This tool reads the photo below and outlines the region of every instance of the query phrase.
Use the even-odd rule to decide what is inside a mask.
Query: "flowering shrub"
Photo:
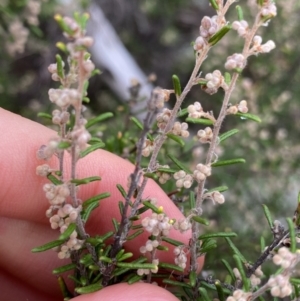
[[[88,81],[97,71],[87,50],[93,44],[93,39],[84,35],[88,14],[75,14],[74,19],[57,15],[55,19],[61,27],[68,42],[58,44],[59,48],[68,58],[64,61],[61,55],[56,55],[56,63],[51,64],[48,69],[54,81],[61,83],[59,88],[49,90],[49,100],[59,108],[52,111],[51,121],[59,127],[59,135],[40,148],[37,153],[38,159],[47,160],[55,154],[59,160],[59,167],[52,167],[44,163],[37,167],[36,173],[51,180],[43,188],[50,205],[46,212],[52,229],[59,229],[60,235],[57,240],[33,249],[35,253],[53,249],[58,252],[58,259],[70,258],[72,262],[54,270],[55,275],[74,270],[74,287],[73,295],[64,295],[65,299],[99,290],[106,286],[125,281],[131,284],[138,281],[153,283],[156,276],[182,300],[209,300],[209,290],[221,300],[254,300],[269,291],[273,297],[299,297],[298,282],[292,276],[300,258],[296,248],[299,220],[297,208],[293,219],[288,219],[288,231],[277,221],[272,221],[268,208],[264,205],[264,211],[274,238],[253,263],[246,259],[229,238],[237,235],[232,232],[203,233],[210,222],[205,218],[204,201],[209,198],[217,207],[225,202],[224,192],[228,187],[222,186],[207,190],[206,186],[217,167],[246,162],[241,157],[228,160],[220,160],[217,154],[217,145],[239,132],[235,129],[220,133],[222,124],[227,116],[233,115],[256,122],[260,120],[258,116],[248,113],[247,100],[242,100],[235,104],[230,103],[231,97],[250,56],[267,53],[276,47],[273,41],[262,42],[262,37],[257,35],[257,30],[276,16],[276,6],[272,0],[258,0],[256,17],[251,27],[244,19],[241,7],[237,5],[238,19],[230,25],[226,18],[227,11],[234,1],[211,1],[211,5],[217,11],[214,17],[205,16],[200,23],[199,35],[192,46],[195,52],[195,65],[188,82],[182,90],[178,76],[172,75],[173,89],[155,88],[147,104],[148,113],[142,124],[137,118],[131,117],[132,124],[139,128],[140,135],[135,147],[135,168],[128,178],[128,187],[117,186],[123,199],[119,204],[120,220],[113,219],[114,230],[100,236],[90,237],[85,228],[91,212],[97,208],[100,200],[109,196],[109,192],[84,200],[78,199],[78,191],[82,185],[101,180],[99,176],[77,179],[77,164],[80,159],[105,145],[100,138],[92,135],[88,130],[91,126],[113,116],[108,112],[87,121],[83,116],[83,102],[88,102],[87,91]],[[145,199],[143,194],[150,177],[162,184],[173,181],[175,193],[188,201],[184,209],[185,218],[177,220],[165,213],[159,201],[149,196]],[[236,30],[245,43],[241,52],[230,55],[224,63],[225,73],[217,69],[201,78],[200,70],[212,47],[216,47],[231,29]],[[215,248],[217,237],[223,237],[233,251],[234,269],[225,259],[221,260],[228,272],[222,282],[198,271],[198,258]],[[168,154],[170,164],[164,165],[163,158],[171,142],[183,146],[193,134],[196,145],[209,144],[206,156],[198,157],[196,166],[188,166],[172,154]],[[192,87],[199,85],[209,96],[223,90],[224,96],[219,112],[205,111],[199,101],[184,109],[183,103]],[[141,258],[132,260],[132,253],[126,251],[124,244],[145,232],[149,235],[147,241],[140,248]],[[263,277],[262,266],[268,258],[273,258],[274,264],[282,266],[279,272],[268,276],[267,282]],[[170,230],[191,233],[189,245],[170,238]],[[158,257],[158,251],[168,252],[173,248],[174,264],[161,262]],[[176,99],[174,107],[164,107],[171,96]],[[196,134],[189,130],[189,124],[195,124],[200,127]],[[69,170],[64,170],[68,153],[70,158]],[[184,122],[178,121],[178,117],[185,118]],[[148,216],[140,218],[145,211]],[[113,242],[106,242],[110,237]],[[142,157],[150,157],[149,161]]]

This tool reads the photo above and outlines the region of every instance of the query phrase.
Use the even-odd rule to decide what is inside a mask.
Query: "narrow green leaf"
[[[184,170],[186,173],[191,174],[193,173],[184,165],[177,159],[175,158],[176,157],[170,154],[167,154],[169,158],[173,161],[173,163],[177,165],[177,166],[180,170]]]
[[[179,78],[177,75],[173,75],[172,78],[174,90],[176,95],[179,96],[181,95],[181,86]]]
[[[206,289],[204,287],[200,287],[199,290],[200,293],[203,301],[211,301],[211,300],[208,296]]]
[[[148,201],[144,201],[142,202],[144,206],[148,207],[150,209],[154,212],[158,214],[162,213],[162,209],[157,207],[150,202]]]
[[[233,135],[237,134],[240,131],[237,129],[233,129],[231,130],[230,130],[224,133],[219,136],[220,142],[221,142],[227,139]]]
[[[242,262],[240,257],[236,254],[232,256],[234,257],[235,262],[238,270],[239,270],[243,284],[243,289],[244,287],[245,291],[249,291],[250,287],[250,281],[246,276],[245,270]]]
[[[220,237],[226,238],[229,237],[236,237],[237,235],[236,233],[232,232],[219,232],[217,233],[203,234],[198,237],[198,239],[202,240],[204,239]]]
[[[112,231],[111,231],[107,232],[107,233],[103,235],[98,237],[100,239],[103,241],[104,241],[110,238],[114,235],[114,232]]]
[[[75,291],[79,294],[87,294],[101,290],[103,287],[101,283],[99,282],[86,286],[78,288],[75,288]]]
[[[87,147],[86,149],[80,152],[80,158],[82,158],[86,156],[92,152],[99,149],[103,148],[106,145],[102,142],[98,143],[96,143]]]
[[[223,192],[228,190],[228,187],[226,186],[218,186],[220,187],[216,187],[208,190],[207,193],[209,193],[215,191]]]
[[[235,281],[236,279],[235,275],[234,274],[233,270],[229,264],[225,259],[223,259],[221,260],[228,272],[231,278],[231,279]]]
[[[130,117],[130,120],[136,125],[138,129],[143,130],[143,128],[144,128],[142,123],[135,117],[131,116],[133,117]]]
[[[89,139],[89,144],[93,145],[97,143],[103,143],[104,144],[102,140],[100,138],[96,137],[91,137],[90,141]]]
[[[92,203],[86,207],[85,208],[81,213],[81,217],[84,222],[87,222],[93,210],[95,210],[98,206],[99,208],[99,201]]]
[[[231,74],[229,72],[225,72],[224,75],[224,80],[227,85],[230,85],[231,81]]]
[[[75,231],[76,227],[76,224],[75,223],[71,223],[63,233],[59,236],[59,240],[65,240],[69,238],[71,234]]]
[[[71,143],[66,141],[63,141],[59,142],[59,143],[57,147],[59,149],[68,149],[71,145]]]
[[[291,283],[295,285],[300,285],[300,278],[291,278],[289,279],[290,283]]]
[[[161,268],[169,269],[181,272],[185,271],[184,270],[184,269],[174,264],[164,263],[159,263],[158,267],[159,266]]]
[[[101,256],[100,255],[99,260],[107,263],[112,263],[113,262],[112,259],[106,256]]]
[[[169,132],[166,136],[170,139],[171,139],[177,143],[182,147],[185,145],[185,142],[178,136],[174,134],[170,133]]]
[[[51,272],[56,275],[57,274],[63,273],[67,271],[72,270],[76,268],[76,264],[71,263],[71,264],[64,265],[60,267],[56,268]]]
[[[46,177],[55,185],[59,185],[63,184],[63,182],[57,178],[52,174],[50,174]]]
[[[144,277],[142,276],[136,275],[132,275],[127,281],[128,284],[130,285],[139,281]]]
[[[209,226],[209,221],[206,219],[199,216],[193,216],[192,219],[196,222],[204,225]]]
[[[52,120],[52,115],[47,113],[41,112],[40,112],[36,115],[39,117],[47,119]]]
[[[112,221],[115,231],[117,232],[119,228],[119,224],[117,220],[114,218],[113,217]]]
[[[172,280],[168,279],[163,279],[163,283],[173,285],[171,286],[183,287],[190,288],[191,290],[191,286],[189,284],[182,282]]]
[[[210,244],[208,244],[204,247],[201,246],[200,252],[201,254],[205,254],[212,250],[212,249],[216,249],[217,248],[217,244],[216,243],[212,241]]]
[[[134,269],[155,269],[156,267],[156,265],[155,264],[147,263],[138,263],[128,262],[130,263],[124,262],[117,262],[116,265],[118,267]]]
[[[196,207],[195,194],[193,191],[190,191],[189,194],[189,198],[190,208],[191,210],[195,208]]]
[[[215,0],[209,0],[210,3],[213,8],[217,11],[219,8],[219,7]]]
[[[120,262],[128,259],[132,257],[133,255],[133,253],[129,252],[124,254],[118,259],[118,262]]]
[[[155,180],[155,181],[159,179],[158,175],[154,173],[144,173],[143,176],[151,179]]]
[[[62,80],[64,77],[64,66],[63,68],[64,64],[62,58],[59,54],[56,54],[56,60],[57,70],[57,74]]]
[[[85,201],[84,201],[82,205],[83,209],[87,208],[89,205],[95,202],[97,202],[103,199],[110,197],[112,195],[108,192],[104,192],[104,193],[99,194],[90,198]]]
[[[101,179],[101,177],[97,176],[92,176],[94,177],[90,177],[81,179],[73,179],[69,182],[76,184],[77,185],[87,184],[95,181],[100,181]]]
[[[256,122],[260,123],[261,121],[261,119],[256,115],[248,113],[241,113],[239,112],[237,113],[233,116],[238,116],[242,118],[240,119],[249,119]]]
[[[185,119],[186,122],[190,123],[199,124],[206,125],[210,126],[208,125],[212,125],[215,123],[212,120],[203,118],[193,118],[189,117]]]
[[[246,161],[245,159],[241,158],[235,158],[237,159],[232,159],[228,160],[218,161],[216,162],[211,164],[212,167],[217,167],[221,166],[237,164],[241,163],[245,163]]]
[[[186,107],[185,109],[181,109],[177,114],[178,119],[179,118],[184,116],[188,114],[188,111]]]
[[[85,254],[80,260],[79,262],[84,265],[87,266],[93,264],[93,259],[91,254]]]
[[[124,203],[121,201],[119,201],[118,204],[120,215],[122,216],[124,212]]]
[[[127,196],[127,192],[125,190],[122,186],[123,185],[117,184],[116,186],[119,191],[124,198]]]
[[[189,276],[189,282],[192,287],[195,287],[197,278],[197,275],[195,271],[190,271]]]
[[[271,230],[273,227],[273,223],[272,219],[271,214],[267,206],[263,204],[262,206],[263,206],[264,213],[270,228]]]
[[[236,8],[237,13],[238,17],[238,21],[240,21],[244,20],[243,13],[243,11],[240,5],[237,5]]]
[[[261,252],[264,252],[266,245],[265,240],[263,236],[261,236],[260,239],[260,246]]]
[[[216,282],[215,280],[215,285],[217,290],[218,298],[221,301],[225,301],[225,297],[223,289],[221,284],[219,280],[217,280]]]
[[[168,168],[162,167],[160,167],[156,170],[159,172],[168,173],[172,173],[172,174],[178,171],[178,170]]]
[[[73,298],[73,297],[72,293],[68,290],[68,288],[63,278],[64,277],[59,276],[57,279],[59,287],[61,291],[62,295],[64,299],[65,300],[69,300]]]
[[[162,251],[169,251],[169,248],[166,246],[159,245],[157,248],[157,250]]]
[[[129,236],[128,235],[127,240],[131,240],[135,238],[145,232],[143,231],[145,230],[141,229],[135,232]]]
[[[30,251],[34,253],[38,252],[42,252],[47,250],[52,249],[63,244],[65,242],[62,240],[55,240],[41,246],[33,248],[33,249]]]
[[[180,246],[184,245],[184,243],[170,238],[168,237],[164,237],[163,235],[162,240],[172,245],[176,246]]]
[[[94,125],[103,121],[114,116],[114,114],[110,112],[106,112],[106,113],[101,114],[96,117],[93,118],[88,121],[85,126],[87,129]]]
[[[226,240],[232,250],[234,254],[238,255],[243,263],[246,264],[247,262],[247,260],[245,258],[233,243],[230,239],[229,237],[225,237]]]
[[[222,39],[228,32],[232,27],[230,27],[232,26],[228,24],[224,26],[221,29],[213,35],[208,41],[211,45],[212,46],[214,45]]]
[[[295,230],[295,226],[291,218],[287,218],[288,228],[289,226],[290,240],[290,251],[293,253],[297,252],[296,251],[296,241]]]

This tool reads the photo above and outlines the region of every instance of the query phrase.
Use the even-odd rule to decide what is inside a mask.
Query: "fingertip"
[[[97,301],[101,300],[110,301],[149,301],[153,300],[158,301],[179,301],[175,296],[165,289],[152,284],[141,283],[137,283],[130,285],[126,283],[121,283],[119,284],[113,285],[91,294],[78,296],[72,300],[77,301]]]

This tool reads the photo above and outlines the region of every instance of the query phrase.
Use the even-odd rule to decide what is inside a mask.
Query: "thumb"
[[[153,300],[158,301],[179,301],[175,296],[165,289],[152,284],[140,283],[129,285],[126,283],[121,283],[119,284],[113,285],[91,294],[79,296],[71,300],[78,301],[97,301],[101,300],[110,301],[149,301]]]

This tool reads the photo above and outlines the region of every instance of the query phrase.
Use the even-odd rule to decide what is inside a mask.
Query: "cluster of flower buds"
[[[70,191],[68,185],[66,184],[56,185],[48,183],[43,186],[43,187],[46,197],[49,201],[50,205],[56,206],[59,205],[63,204],[66,200],[66,198],[70,195]]]
[[[157,273],[158,271],[158,269],[159,259],[153,259],[152,262],[153,265],[154,263],[155,267],[156,268],[149,270],[151,269],[139,269],[137,270],[137,274],[140,276],[144,275],[148,275],[150,272],[151,271],[153,273]]]
[[[230,296],[225,300],[228,301],[245,301],[250,300],[252,293],[250,292],[245,292],[242,290],[239,289],[234,291],[232,296]]]
[[[268,280],[268,284],[271,288],[271,290],[270,291],[272,296],[277,297],[283,298],[287,296],[291,295],[291,294],[293,290],[291,285],[289,281],[289,276],[287,275],[278,274],[280,275],[273,276]]]
[[[192,225],[189,219],[188,218],[184,218],[184,219],[179,220],[175,222],[173,226],[174,226],[174,229],[178,230],[182,233],[183,233],[191,229]]]
[[[277,14],[277,8],[273,0],[265,0],[263,6],[261,10],[261,16],[264,17],[270,17],[268,18],[275,17]]]
[[[161,113],[158,113],[156,118],[157,122],[157,125],[160,130],[164,130],[170,118],[172,111],[166,108],[164,108]]]
[[[142,155],[145,157],[149,157],[152,152],[154,148],[154,141],[148,140],[150,139],[145,139],[142,149]]]
[[[60,125],[65,124],[69,121],[70,113],[66,111],[54,110],[52,113],[52,120],[53,124]]]
[[[66,200],[70,193],[69,188],[67,184],[56,185],[52,184],[45,184],[43,188],[46,194],[46,198],[49,200],[50,206],[46,211],[46,215],[49,219],[50,224],[52,229],[58,229],[59,227],[61,233],[65,232],[70,224],[75,222],[82,209],[81,205],[75,208],[70,204],[66,204]],[[66,242],[58,248],[58,257],[61,259],[65,258],[69,258],[72,250],[79,250],[83,245],[84,241],[77,238],[78,232],[74,231]]]
[[[81,100],[81,96],[77,90],[75,89],[66,89],[68,88],[62,89],[57,89],[51,88],[48,93],[50,101],[54,103],[59,107],[62,108],[66,108],[71,105],[77,105],[80,100]]]
[[[71,138],[72,140],[80,150],[84,150],[87,146],[87,144],[91,137],[90,133],[87,131],[84,125],[84,124],[86,121],[87,120],[83,119],[81,121],[83,124],[74,127],[74,128],[70,133]]]
[[[171,131],[174,135],[181,136],[185,138],[189,137],[188,124],[184,122],[183,123],[177,122],[175,122]]]
[[[60,249],[58,253],[58,258],[61,259],[69,258],[71,255],[71,251],[77,250],[81,249],[84,243],[84,240],[81,240],[77,238],[78,235],[76,231],[74,231],[70,236],[67,242],[60,246]]]
[[[159,87],[157,87],[153,90],[152,95],[152,100],[155,106],[156,107],[160,109],[164,107],[164,103],[168,101],[170,97],[171,92],[172,92],[171,90],[163,89]]]
[[[171,178],[171,174],[169,173],[164,172],[160,171],[157,171],[156,174],[159,177],[158,180],[160,184],[164,184]],[[163,168],[169,168],[169,166],[167,165],[164,165],[159,167]]]
[[[186,268],[187,260],[187,256],[185,251],[184,250],[183,246],[179,246],[175,248],[173,252],[175,256],[175,264],[184,269]]]
[[[260,265],[250,277],[250,282],[252,287],[255,287],[259,285],[260,283],[261,285],[261,279],[263,276],[264,275],[261,269],[261,267]]]
[[[242,21],[234,21],[232,24],[232,28],[238,32],[238,35],[244,38],[245,38],[249,28],[248,22],[244,20],[240,20]]]
[[[254,53],[268,53],[276,47],[275,43],[271,40],[267,41],[266,43],[262,44],[262,37],[257,35],[253,37],[253,45],[251,51]]]
[[[142,221],[141,223],[145,230],[150,233],[154,236],[168,236],[170,230],[173,226],[173,220],[168,217],[163,213],[158,214],[156,213],[152,213],[151,217],[145,217]]]
[[[188,117],[193,118],[201,118],[203,116],[204,112],[202,107],[200,103],[199,102],[195,102],[193,105],[189,105],[187,109],[189,114],[188,113]]]
[[[155,239],[153,240],[147,240],[146,244],[144,245],[146,246],[142,246],[140,247],[140,251],[143,255],[144,254],[147,252],[151,252],[159,246],[159,241]]]
[[[57,63],[53,63],[48,66],[48,70],[51,74],[51,77],[53,81],[58,81],[63,80],[59,77],[57,67]],[[65,64],[63,61],[61,63],[63,68],[65,65]]]
[[[208,44],[208,40],[217,32],[219,28],[218,27],[217,20],[218,16],[217,15],[210,17],[206,16],[205,15],[201,21],[201,24],[199,30],[200,35],[199,35],[195,41],[194,46],[194,50],[198,51],[201,50],[204,46]]]
[[[197,132],[197,136],[198,140],[202,143],[210,143],[212,140],[213,136],[213,132],[211,128],[210,127],[206,127],[204,130],[202,129]]]
[[[221,87],[224,82],[224,78],[219,70],[216,70],[211,73],[206,74],[205,78],[207,81],[208,82],[204,85],[202,85],[202,89],[207,93],[211,95],[216,93],[220,87]]]
[[[179,188],[183,188],[181,187],[187,188],[187,189],[191,187],[193,183],[193,177],[185,172],[186,171],[181,170],[177,172],[176,171],[173,176],[176,181],[176,187]]]
[[[243,69],[245,67],[246,63],[245,57],[242,54],[236,53],[231,56],[227,57],[226,63],[225,64],[225,68],[228,70],[239,69]]]
[[[198,183],[205,180],[207,177],[211,175],[211,167],[207,165],[201,164],[202,163],[198,164],[197,163],[196,170],[194,170],[193,175],[194,178]]]
[[[219,204],[223,204],[225,202],[225,198],[223,194],[222,194],[218,191],[214,191],[212,192],[211,192],[204,194],[203,198],[206,199],[211,199],[214,204],[217,203]]]
[[[58,147],[59,141],[60,143],[60,138],[58,137],[54,137],[56,138],[53,138],[49,141],[47,147],[46,145],[42,145],[37,152],[36,155],[39,160],[46,160],[50,159],[53,155],[58,153],[59,152]],[[37,171],[37,173],[39,176],[38,172],[38,168]]]
[[[297,255],[293,253],[290,252],[288,248],[284,247],[283,247],[278,250],[278,253],[273,256],[273,260],[274,264],[278,265],[282,265],[280,266],[285,269],[292,267],[294,265],[297,258]]]
[[[237,114],[239,112],[243,113],[247,113],[248,111],[247,101],[245,100],[241,100],[239,104],[230,106],[227,110],[227,114]]]

